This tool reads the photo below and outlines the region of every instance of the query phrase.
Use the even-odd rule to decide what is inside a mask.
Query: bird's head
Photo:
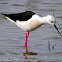
[[[48,15],[47,18],[47,23],[54,26],[60,35],[62,36],[58,29],[56,25],[56,21],[55,17],[54,17],[50,15]]]
[[[47,23],[51,25],[54,25],[56,21],[55,19],[56,18],[50,15],[48,15],[47,18]]]

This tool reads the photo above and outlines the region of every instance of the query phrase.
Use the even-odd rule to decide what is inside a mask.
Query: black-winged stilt
[[[19,27],[26,32],[26,39],[24,47],[26,48],[26,52],[28,52],[27,46],[27,42],[29,34],[29,32],[30,32],[36,29],[42,25],[47,23],[54,26],[57,30],[60,35],[62,36],[55,24],[56,19],[55,21],[55,19],[56,18],[50,15],[44,16],[46,17],[41,17],[34,13],[35,12],[29,11],[25,11],[27,12],[24,12],[16,14],[5,14],[1,13],[6,16],[7,20],[9,20],[14,23]]]

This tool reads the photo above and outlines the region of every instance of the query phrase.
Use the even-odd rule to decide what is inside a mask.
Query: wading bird
[[[27,41],[29,36],[29,32],[30,32],[36,29],[42,25],[44,24],[48,24],[52,25],[57,29],[58,33],[62,36],[57,27],[56,26],[55,21],[56,23],[55,17],[51,16],[53,15],[48,15],[44,17],[40,17],[40,16],[31,11],[25,11],[25,12],[14,14],[5,14],[1,13],[5,16],[6,16],[7,20],[8,20],[14,23],[19,27],[26,32],[26,40],[24,46],[26,49],[26,53],[28,53],[27,45]]]

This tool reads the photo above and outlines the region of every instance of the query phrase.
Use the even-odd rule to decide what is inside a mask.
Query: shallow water
[[[25,35],[24,31],[23,31],[14,24],[9,21],[8,22],[4,16],[0,14],[0,61],[4,61],[19,62],[30,62],[28,61],[35,62],[62,62],[62,37],[61,37],[53,26],[46,24],[48,25],[44,25],[42,26],[36,30],[30,33],[30,35],[28,41],[28,49],[30,52],[29,54],[25,54],[24,41],[25,43]],[[59,29],[59,30],[62,34],[62,7],[61,9],[62,5],[62,0],[45,0],[47,1],[43,0],[0,0],[0,13],[17,13],[22,12],[28,10],[30,10],[36,13],[41,16],[45,16],[49,14],[53,15],[53,11],[54,11],[54,15],[56,18],[56,24]],[[28,58],[24,61],[22,61],[26,58],[24,57]]]

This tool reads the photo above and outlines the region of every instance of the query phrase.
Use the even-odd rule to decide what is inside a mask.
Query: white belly
[[[41,23],[39,21],[35,20],[30,20],[32,21],[24,21],[22,22],[18,21],[17,20],[16,25],[26,32],[29,32],[34,30],[41,26]]]

